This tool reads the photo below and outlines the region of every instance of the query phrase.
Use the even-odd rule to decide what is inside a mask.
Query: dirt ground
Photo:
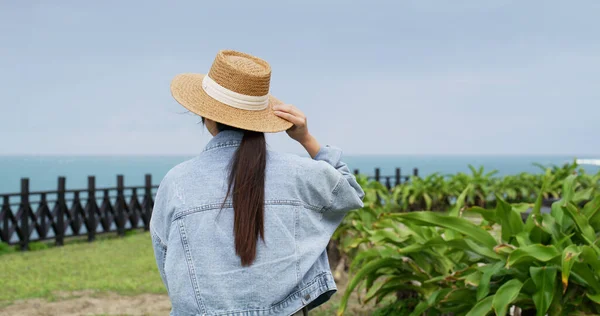
[[[53,292],[54,299],[50,301],[44,298],[28,299],[15,301],[5,307],[0,301],[0,316],[53,316],[57,315],[64,316],[161,316],[169,314],[171,305],[168,296],[164,294],[123,295],[110,292],[101,292],[89,290],[70,292]],[[314,315],[334,315],[347,284],[347,273],[336,271],[337,277],[336,282],[340,290],[332,300],[310,312]],[[348,307],[346,311],[348,315],[371,315],[373,305],[364,306],[359,303],[358,293],[354,292],[350,298]]]
[[[124,296],[111,293],[107,293],[99,294],[92,291],[73,292],[59,298],[55,301],[48,301],[44,299],[32,299],[17,301],[10,305],[0,310],[0,316],[50,316],[58,315],[65,316],[98,315],[134,315],[138,316],[145,315],[149,316],[162,315],[168,315],[170,311],[170,303],[167,295],[153,294],[146,294],[131,296]]]

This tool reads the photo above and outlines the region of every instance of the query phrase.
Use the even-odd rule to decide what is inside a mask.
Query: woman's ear
[[[203,118],[203,122],[208,131],[212,134],[211,135],[215,136],[219,133],[216,122],[206,118]]]

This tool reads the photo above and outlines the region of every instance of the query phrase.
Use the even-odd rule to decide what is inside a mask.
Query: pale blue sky
[[[600,154],[600,1],[416,1],[16,1],[0,1],[0,154],[193,154],[199,152],[209,138],[193,116],[188,114],[170,97],[169,84],[173,76],[182,72],[207,72],[218,49],[236,49],[262,57],[271,63],[273,71],[271,93],[307,112],[310,129],[322,142],[337,145],[350,154]],[[269,137],[271,148],[300,153],[300,147],[281,134]]]

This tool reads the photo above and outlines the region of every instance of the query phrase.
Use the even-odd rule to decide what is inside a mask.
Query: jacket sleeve
[[[308,196],[307,198],[313,206],[320,208],[324,212],[345,212],[354,209],[362,208],[363,204],[362,200],[364,196],[364,192],[345,163],[341,161],[342,151],[337,147],[323,146],[314,158],[315,167],[311,175],[307,176]]]
[[[156,263],[162,280],[164,285],[168,293],[169,291],[168,284],[165,272],[165,264],[167,251],[167,247],[161,239],[157,236],[155,232],[151,230],[151,235],[152,241],[155,257]]]
[[[152,242],[156,263],[162,280],[167,290],[169,291],[167,279],[165,272],[165,264],[167,252],[167,238],[166,233],[168,229],[167,224],[168,224],[167,220],[169,211],[168,208],[168,196],[165,181],[163,180],[158,188],[150,222],[150,230]]]

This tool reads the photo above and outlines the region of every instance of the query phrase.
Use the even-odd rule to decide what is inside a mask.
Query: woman
[[[293,106],[286,105],[269,95],[270,65],[261,59],[236,51],[220,51],[208,74],[180,74],[172,81],[171,92],[175,99],[187,109],[201,116],[209,132],[214,136],[200,155],[173,168],[162,181],[157,192],[150,228],[157,264],[172,303],[172,315],[306,315],[309,310],[327,301],[336,290],[325,249],[332,234],[348,210],[362,207],[363,191],[341,159],[341,150],[331,147],[322,147],[308,131],[305,115]],[[284,131],[304,147],[312,159],[267,150],[264,133]]]

